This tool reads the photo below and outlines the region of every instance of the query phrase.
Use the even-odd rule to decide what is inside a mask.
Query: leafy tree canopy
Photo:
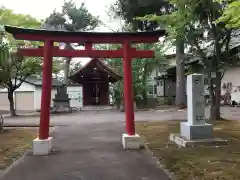
[[[110,9],[110,10],[114,15],[115,17],[119,17],[123,18],[126,22],[126,24],[131,24],[133,30],[139,30],[144,31],[149,30],[153,30],[159,27],[160,26],[156,22],[142,21],[134,18],[144,16],[150,14],[154,14],[161,15],[173,10],[173,6],[166,0],[147,0],[149,1],[143,0],[117,0],[117,2],[112,5]]]
[[[217,22],[224,22],[226,23],[226,27],[229,28],[240,28],[240,1],[238,0],[227,0],[231,2],[232,3],[229,3],[227,7],[225,9],[223,15],[219,18]],[[224,0],[219,0],[220,2],[224,2]]]
[[[65,1],[63,6],[62,7],[62,12],[60,12],[54,11],[44,22],[46,26],[50,26],[56,28],[61,28],[65,29],[69,31],[86,31],[94,29],[98,26],[99,22],[99,18],[94,16],[89,12],[84,3],[81,3],[80,7],[77,7],[75,3],[73,1],[69,0],[70,1]]]

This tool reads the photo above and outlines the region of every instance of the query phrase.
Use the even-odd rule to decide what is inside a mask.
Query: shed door
[[[16,96],[15,100],[16,106],[16,110],[24,110],[29,111],[27,110],[31,111],[34,110],[34,92],[16,92]]]
[[[9,110],[9,103],[8,96],[7,92],[0,92],[0,110],[4,110],[5,112],[5,110]]]

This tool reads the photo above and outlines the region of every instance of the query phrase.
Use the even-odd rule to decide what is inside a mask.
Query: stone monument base
[[[124,101],[122,100],[119,108],[121,112],[125,112]],[[134,108],[133,106],[135,112],[137,109],[136,101],[133,101],[133,104]]]
[[[133,135],[123,134],[122,137],[122,144],[124,149],[129,150],[140,149],[143,144],[141,138],[138,134]]]
[[[181,134],[176,134],[172,133],[174,134],[170,134],[170,140],[174,142],[178,145],[182,147],[189,147],[206,146],[213,146],[228,145],[228,140],[224,140],[219,138],[214,138],[202,139],[188,140],[180,135]]]
[[[54,114],[66,114],[64,113],[68,114],[66,113],[72,113],[72,108],[68,106],[64,106],[58,105],[56,108],[56,106],[52,108],[51,113]]]
[[[49,139],[39,140],[41,139],[37,138],[33,141],[33,155],[38,156],[48,155],[51,152],[52,148],[52,142],[53,138],[51,137],[47,138]]]
[[[210,124],[205,124],[207,123],[196,125],[192,125],[187,122],[181,122],[180,127],[180,132],[181,136],[188,140],[200,139],[204,139],[213,138],[213,126]]]

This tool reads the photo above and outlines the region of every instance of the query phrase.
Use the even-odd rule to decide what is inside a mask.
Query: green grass
[[[218,146],[206,147],[206,146],[194,148],[179,148],[173,143],[168,140],[170,133],[179,133],[179,121],[165,121],[163,122],[141,122],[137,124],[137,130],[141,135],[145,137],[148,147],[152,150],[154,154],[167,169],[174,173],[178,180],[239,180],[240,178],[240,122],[234,121],[227,121],[217,122],[214,126],[214,131],[215,137],[218,137],[229,140],[230,144],[227,146]]]

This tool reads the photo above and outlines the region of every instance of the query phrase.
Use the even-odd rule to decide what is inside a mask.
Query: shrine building
[[[122,78],[119,74],[115,72],[105,63],[100,59],[96,58],[93,58],[83,67],[77,71],[69,77],[70,81],[71,82],[75,84],[81,84],[82,86],[83,106],[92,106],[96,105],[103,106],[108,106],[110,102],[109,101],[109,86],[110,82],[112,84],[118,81]]]

